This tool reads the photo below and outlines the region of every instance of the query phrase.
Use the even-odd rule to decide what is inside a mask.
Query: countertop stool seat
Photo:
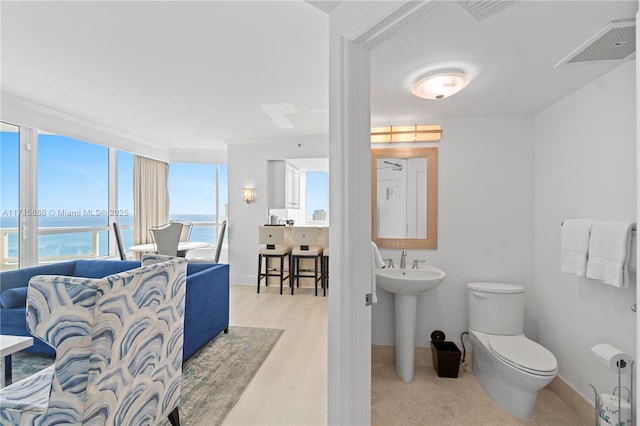
[[[292,251],[291,272],[293,279],[291,282],[292,286],[292,295],[295,286],[299,287],[299,282],[300,278],[312,278],[315,286],[315,295],[318,296],[318,283],[323,283],[322,278],[322,257],[323,249],[319,243],[319,234],[321,228],[315,227],[293,227],[291,234],[293,247]],[[309,259],[313,261],[313,267],[301,268],[301,260]]]
[[[291,247],[285,237],[284,227],[274,226],[259,226],[259,242],[265,246],[259,249],[258,258],[258,266],[257,293],[260,294],[260,285],[263,278],[265,279],[265,286],[269,285],[269,277],[279,277],[280,289],[280,294],[283,294],[283,282],[288,279],[293,292],[293,286],[291,280],[290,266],[291,262]],[[279,265],[274,265],[274,261],[279,261]],[[289,269],[285,269],[285,264]]]
[[[323,295],[326,295],[326,291],[328,290],[329,280],[329,227],[323,227],[321,233],[322,231],[322,249],[323,247],[322,256],[322,262],[321,269],[322,281]]]

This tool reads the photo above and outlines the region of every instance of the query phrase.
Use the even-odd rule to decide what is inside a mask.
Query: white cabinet
[[[269,162],[269,208],[274,209],[296,209],[300,208],[300,170],[285,160],[273,160]]]

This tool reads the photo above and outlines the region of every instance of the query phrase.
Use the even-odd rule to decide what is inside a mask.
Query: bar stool
[[[283,284],[284,280],[289,279],[293,295],[293,286],[291,280],[291,271],[289,267],[288,275],[285,276],[285,258],[288,258],[287,265],[291,264],[291,248],[285,237],[285,230],[283,226],[259,226],[259,243],[266,245],[259,249],[258,260],[258,268],[257,293],[260,294],[260,281],[265,277],[265,286],[268,286],[269,277],[279,277],[280,281],[280,294],[283,294]],[[279,268],[270,266],[271,259],[279,259],[280,263]]]
[[[291,271],[293,278],[291,292],[294,292],[294,284],[299,287],[299,278],[313,278],[315,286],[315,294],[317,297],[318,291],[318,282],[322,281],[321,265],[322,259],[322,247],[319,246],[319,227],[293,227],[291,235],[293,247],[292,252],[292,266]],[[300,260],[308,259],[313,260],[314,264],[313,269],[302,269],[300,266]]]
[[[321,270],[322,280],[323,296],[326,296],[326,292],[328,288],[329,274],[329,227],[321,227],[322,237],[322,241],[321,245],[323,249],[322,254],[322,259]]]

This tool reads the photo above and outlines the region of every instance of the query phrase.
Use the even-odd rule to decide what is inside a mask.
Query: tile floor
[[[483,390],[472,371],[461,371],[458,378],[440,378],[432,366],[416,366],[414,381],[406,383],[397,378],[394,364],[372,362],[372,425],[377,426],[382,425],[485,426],[537,425],[544,426],[588,426],[551,391],[543,389],[539,394],[533,419],[526,421],[522,421],[495,404]]]

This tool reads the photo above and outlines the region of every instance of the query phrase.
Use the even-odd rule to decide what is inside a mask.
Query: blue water
[[[68,256],[93,257],[92,248],[92,232],[75,232],[71,233],[43,235],[38,236],[38,257],[44,257]],[[109,226],[107,217],[101,216],[45,216],[38,219],[39,228],[64,227],[105,227]],[[198,226],[194,225],[191,230],[190,241],[202,241],[215,244],[217,237],[217,230],[215,226]],[[119,221],[124,247],[127,248],[133,245],[133,216],[122,216]],[[174,219],[195,222],[215,222],[215,215],[176,215],[170,219]],[[109,234],[106,230],[98,232],[98,256],[108,256],[108,242]],[[18,232],[8,234],[8,257],[18,258]],[[18,218],[13,216],[0,216],[0,228],[18,228]]]

